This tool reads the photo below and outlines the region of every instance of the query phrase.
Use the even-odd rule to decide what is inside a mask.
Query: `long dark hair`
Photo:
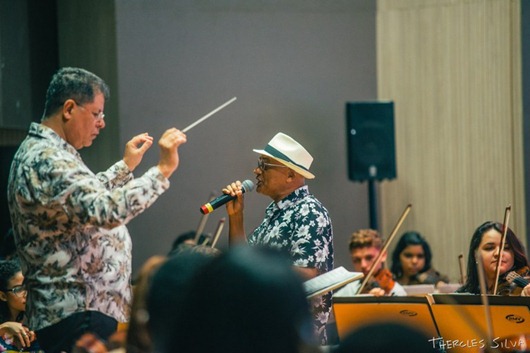
[[[492,229],[494,229],[502,235],[504,231],[503,226],[504,225],[498,222],[488,221],[478,227],[473,234],[470,244],[468,256],[467,275],[467,279],[465,284],[457,290],[457,292],[477,294],[480,294],[479,276],[476,264],[475,253],[479,246],[485,233]],[[530,265],[525,254],[525,250],[523,245],[512,230],[508,227],[506,234],[506,242],[513,251],[514,253],[514,266],[506,272],[509,272],[514,269],[518,269]]]
[[[5,260],[0,262],[0,291],[4,292],[8,290],[8,283],[17,273],[21,271],[18,261],[14,260]],[[0,301],[0,323],[10,321],[10,311],[6,301]],[[23,317],[23,313],[21,313],[17,319],[17,321]]]
[[[400,255],[407,246],[414,245],[421,245],[424,253],[425,259],[425,263],[424,267],[420,271],[420,273],[427,271],[431,268],[432,254],[430,247],[426,240],[422,237],[420,233],[414,231],[410,231],[404,233],[399,240],[392,254],[392,261],[391,270],[394,275],[399,279],[403,276],[403,270],[402,265],[400,261]]]

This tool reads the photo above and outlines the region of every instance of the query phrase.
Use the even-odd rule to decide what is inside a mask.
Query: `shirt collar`
[[[309,194],[308,187],[307,185],[304,185],[299,188],[295,190],[290,194],[283,199],[278,202],[277,205],[278,208],[281,209],[288,207],[292,204],[303,198]]]
[[[47,140],[51,143],[61,148],[66,150],[80,159],[80,153],[71,145],[62,138],[52,129],[44,125],[34,122],[30,125],[28,134],[32,136],[42,138]]]

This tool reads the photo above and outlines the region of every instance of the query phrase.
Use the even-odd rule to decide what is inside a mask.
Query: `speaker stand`
[[[378,230],[377,212],[377,202],[376,187],[375,180],[373,179],[369,179],[368,181],[369,203],[369,214],[370,228],[376,230]]]

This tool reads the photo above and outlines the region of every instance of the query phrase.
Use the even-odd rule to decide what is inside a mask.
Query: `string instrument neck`
[[[527,266],[522,267],[522,268],[508,272],[504,278],[499,278],[498,289],[497,294],[502,295],[520,295],[523,288],[530,284],[528,277],[530,274],[530,268]]]
[[[385,268],[381,268],[372,278],[371,280],[365,288],[362,293],[364,294],[369,293],[371,289],[376,288],[380,288],[384,290],[386,295],[390,294],[395,285],[395,281],[392,274],[390,270]]]

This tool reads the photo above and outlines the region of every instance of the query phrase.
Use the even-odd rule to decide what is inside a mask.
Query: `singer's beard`
[[[256,178],[256,192],[260,194],[267,195],[267,194],[263,192],[266,188],[266,184],[264,183],[263,179],[259,178]]]

